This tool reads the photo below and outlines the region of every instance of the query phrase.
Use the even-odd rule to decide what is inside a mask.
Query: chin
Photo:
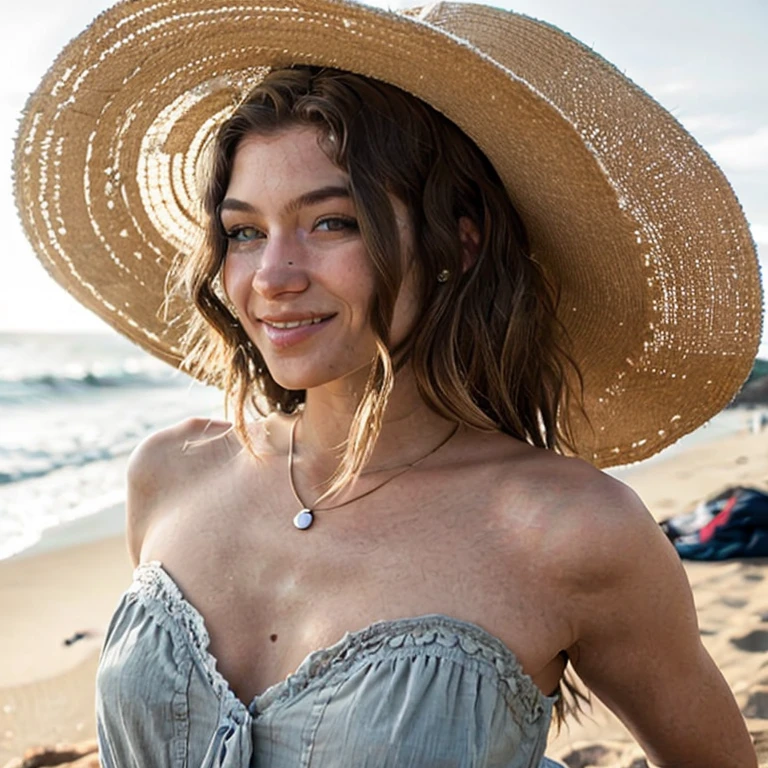
[[[322,371],[317,370],[291,371],[281,370],[282,366],[275,366],[274,370],[270,368],[270,373],[274,381],[282,388],[293,391],[302,391],[321,388],[325,386],[343,384],[345,388],[360,392],[365,388],[365,384],[368,378],[370,367],[370,361],[362,365],[345,367],[342,371],[329,370],[327,364]]]
[[[322,386],[337,378],[333,375],[324,370],[323,374],[319,371],[305,368],[303,370],[294,368],[292,370],[285,366],[277,364],[273,366],[267,366],[270,374],[275,383],[286,390],[297,391],[306,390]]]

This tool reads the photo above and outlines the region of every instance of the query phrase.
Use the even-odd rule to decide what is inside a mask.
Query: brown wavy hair
[[[262,357],[235,317],[221,284],[221,273],[228,247],[216,212],[226,193],[235,153],[244,136],[269,135],[297,126],[313,126],[329,159],[348,174],[350,193],[355,204],[360,232],[375,270],[375,287],[369,319],[378,343],[366,387],[357,408],[339,465],[321,498],[334,494],[359,474],[373,450],[397,369],[409,363],[423,399],[439,415],[479,430],[497,430],[536,446],[567,453],[573,450],[568,414],[581,403],[581,377],[569,353],[566,335],[556,316],[557,291],[530,253],[525,228],[492,164],[462,130],[427,104],[393,86],[345,71],[303,66],[270,72],[219,130],[214,143],[210,174],[202,201],[208,223],[201,247],[182,261],[172,275],[171,292],[189,299],[186,367],[225,390],[237,434],[251,448],[245,411],[293,413],[304,402],[305,392],[283,389],[271,376]],[[420,308],[409,334],[393,349],[389,343],[390,325],[402,277],[403,261],[390,194],[403,203],[411,215],[414,247],[412,265]],[[473,221],[481,237],[476,262],[465,270],[458,221],[463,216]],[[582,693],[566,678],[570,704],[560,698],[556,714],[559,723],[567,710],[578,711]],[[452,277],[442,284],[436,276],[446,268]]]
[[[424,102],[390,85],[347,72],[324,68],[297,67],[270,72],[226,122],[216,136],[211,170],[202,203],[208,224],[201,247],[178,263],[172,276],[171,293],[184,295],[194,305],[187,332],[187,366],[204,379],[223,387],[234,407],[235,425],[246,442],[244,411],[251,404],[261,413],[276,409],[291,414],[304,401],[305,391],[285,390],[272,379],[259,352],[240,326],[221,288],[221,272],[228,246],[216,212],[226,193],[235,153],[242,139],[249,135],[268,135],[296,126],[314,126],[329,158],[349,175],[349,189],[356,207],[360,231],[374,267],[376,284],[369,319],[379,343],[367,390],[357,411],[380,417],[395,371],[408,362],[413,368],[422,398],[433,410],[447,418],[481,430],[498,430],[531,444],[561,452],[573,451],[568,415],[581,379],[568,351],[566,335],[556,316],[556,291],[530,253],[525,228],[492,164],[463,132]],[[399,199],[410,213],[415,251],[412,266],[421,306],[409,334],[393,349],[388,344],[393,311],[403,275],[391,195]],[[378,431],[366,418],[355,420],[344,460],[360,470],[359,451],[367,456]],[[476,263],[465,270],[458,220],[467,216],[482,234]],[[445,284],[437,281],[437,275],[446,268],[452,276]]]

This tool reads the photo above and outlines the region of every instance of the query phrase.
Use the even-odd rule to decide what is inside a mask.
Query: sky
[[[536,17],[562,28],[605,57],[669,109],[721,166],[739,197],[757,243],[764,275],[768,273],[768,40],[768,2],[761,0],[636,0],[624,3],[612,0],[497,0],[493,3]],[[5,237],[3,278],[0,282],[0,332],[29,330],[48,331],[111,331],[105,323],[77,304],[44,272],[27,242],[17,218],[12,197],[11,160],[17,121],[29,93],[34,90],[58,51],[111,3],[100,0],[26,0],[7,4],[0,27],[0,61],[4,75],[0,84],[0,152],[7,171],[0,175],[0,225]],[[768,329],[764,329],[760,356],[768,359]],[[403,7],[411,3],[391,2],[389,7]]]

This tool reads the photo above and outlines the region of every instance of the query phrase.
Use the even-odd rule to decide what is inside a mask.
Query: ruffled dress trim
[[[503,642],[476,624],[440,614],[434,614],[376,622],[360,630],[347,633],[336,644],[311,652],[293,673],[254,698],[248,708],[243,704],[217,669],[217,659],[209,652],[210,640],[202,615],[183,596],[180,589],[158,560],[138,565],[134,573],[134,580],[125,597],[130,603],[137,600],[152,613],[162,611],[182,633],[228,715],[237,723],[245,722],[278,704],[285,703],[309,687],[383,652],[387,655],[416,655],[461,656],[478,664],[478,668],[496,675],[500,683],[499,689],[511,709],[522,714],[530,724],[548,714],[557,698],[545,696],[526,673],[513,653]]]

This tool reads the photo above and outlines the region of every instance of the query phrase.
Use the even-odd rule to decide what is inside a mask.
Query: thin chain
[[[290,487],[293,494],[300,507],[312,512],[316,511],[321,512],[337,509],[359,500],[375,492],[416,466],[432,455],[449,442],[456,433],[460,425],[458,423],[446,438],[422,457],[407,465],[401,470],[378,485],[353,498],[332,506],[315,509],[306,506],[299,495],[294,482],[294,448],[295,430],[300,418],[296,418],[291,427],[289,442],[288,473]]]

